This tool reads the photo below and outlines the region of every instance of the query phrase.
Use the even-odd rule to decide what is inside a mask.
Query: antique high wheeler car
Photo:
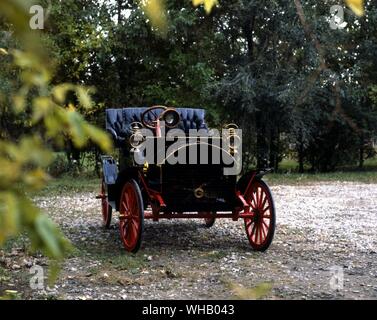
[[[268,185],[261,179],[269,170],[252,170],[241,175],[235,168],[235,162],[242,146],[241,137],[237,135],[238,127],[231,123],[221,130],[226,134],[214,135],[213,130],[208,128],[205,121],[205,110],[189,108],[168,108],[164,106],[154,106],[149,108],[106,109],[106,130],[112,135],[115,145],[119,151],[119,159],[115,160],[112,156],[102,156],[103,175],[100,193],[97,197],[102,203],[102,216],[105,227],[110,227],[113,212],[119,212],[119,226],[121,239],[126,250],[130,252],[137,252],[141,246],[145,219],[156,221],[165,218],[195,218],[204,219],[204,226],[211,227],[218,218],[229,218],[235,221],[243,219],[250,246],[255,250],[264,251],[269,247],[273,239],[275,228],[275,210],[273,198]],[[202,132],[195,137],[190,136],[192,131]],[[218,150],[222,151],[220,159],[215,156]]]

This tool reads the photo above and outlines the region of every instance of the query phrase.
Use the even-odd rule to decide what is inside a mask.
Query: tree
[[[65,105],[67,92],[74,91],[77,97],[77,102],[88,109],[92,103],[86,89],[82,87],[67,83],[51,86],[51,76],[48,59],[40,45],[42,41],[38,33],[29,29],[29,18],[28,13],[31,2],[14,0],[10,1],[6,0],[0,3],[0,11],[8,23],[2,25],[5,31],[15,35],[19,41],[21,50],[14,48],[11,41],[4,43],[10,47],[1,49],[1,58],[7,72],[2,72],[2,97],[11,96],[1,104],[6,116],[10,115],[16,119],[22,119],[23,125],[30,129],[23,135],[12,136],[12,129],[0,139],[0,201],[0,245],[13,236],[25,231],[31,240],[31,247],[35,250],[41,250],[49,257],[60,260],[71,247],[69,242],[58,229],[32,202],[29,197],[30,193],[43,187],[48,179],[45,169],[52,159],[51,148],[51,140],[58,144],[62,142],[64,136],[69,136],[77,147],[82,147],[90,139],[96,143],[105,151],[111,151],[111,142],[107,134],[88,123],[76,112],[73,104]],[[13,77],[13,73],[17,75],[14,87],[8,87],[11,82],[6,76]],[[20,116],[24,112],[24,117]]]

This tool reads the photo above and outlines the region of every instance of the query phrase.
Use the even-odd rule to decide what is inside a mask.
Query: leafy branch
[[[105,152],[111,152],[112,144],[110,137],[103,131],[88,123],[84,119],[76,110],[79,106],[85,108],[92,108],[92,101],[90,95],[90,89],[68,83],[52,86],[51,82],[52,74],[49,68],[49,64],[42,47],[39,34],[28,27],[28,9],[32,5],[32,1],[4,0],[0,2],[0,11],[3,16],[13,27],[14,32],[21,44],[23,50],[4,48],[0,48],[0,59],[7,59],[7,63],[14,65],[20,74],[20,86],[16,92],[4,92],[4,95],[12,96],[13,105],[8,108],[16,116],[23,115],[25,121],[33,132],[16,139],[0,139],[0,247],[9,238],[16,236],[22,232],[26,232],[31,242],[31,250],[40,250],[48,257],[59,260],[63,258],[72,246],[55,224],[33,204],[28,195],[33,192],[42,188],[48,183],[49,179],[46,169],[51,162],[53,157],[51,146],[55,144],[62,144],[66,138],[72,140],[74,145],[79,148],[85,146],[89,141],[93,141]],[[67,94],[74,92],[77,98],[77,105],[66,103]]]

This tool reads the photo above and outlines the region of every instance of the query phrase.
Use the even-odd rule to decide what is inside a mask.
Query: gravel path
[[[53,289],[43,292],[24,289],[24,297],[33,299],[43,297],[73,299],[195,299],[263,298],[273,299],[377,299],[377,185],[338,182],[295,186],[272,186],[277,212],[277,226],[275,238],[269,250],[264,253],[253,252],[249,247],[243,225],[240,221],[236,222],[226,219],[218,220],[211,229],[205,229],[201,220],[177,220],[154,222],[147,220],[142,248],[137,255],[129,255],[122,249],[115,217],[111,230],[101,228],[99,200],[94,199],[95,193],[66,194],[35,200],[61,227],[77,248],[76,252],[65,262],[58,281]],[[13,272],[21,274],[33,263],[44,264],[43,258],[23,258]]]

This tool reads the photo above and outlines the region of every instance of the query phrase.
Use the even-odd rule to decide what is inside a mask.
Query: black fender
[[[245,191],[251,179],[256,179],[261,180],[264,175],[269,173],[274,169],[265,169],[261,170],[252,170],[242,175],[236,184],[236,190],[241,192],[243,194]]]
[[[132,178],[137,183],[138,183],[140,187],[139,171],[140,169],[136,167],[128,167],[119,172],[115,183],[113,188],[109,188],[109,200],[115,203],[115,207],[117,211],[119,211],[121,194],[125,183],[131,180]]]

